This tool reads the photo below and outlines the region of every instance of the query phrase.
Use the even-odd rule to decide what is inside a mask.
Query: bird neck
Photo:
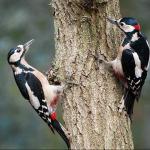
[[[138,31],[134,30],[134,31],[126,33],[126,37],[132,41],[133,42],[137,40],[141,37],[141,35],[140,31]]]
[[[28,64],[24,58],[21,59],[21,60],[17,62],[12,65],[11,65],[14,72],[18,72],[19,71],[20,73],[20,70],[25,71],[33,71],[33,67],[32,67]]]
[[[131,42],[135,42],[136,41],[142,36],[140,32],[138,31],[139,32],[136,31],[132,31],[134,32],[127,33],[125,34],[125,38],[123,39],[122,46],[124,46],[129,43]]]

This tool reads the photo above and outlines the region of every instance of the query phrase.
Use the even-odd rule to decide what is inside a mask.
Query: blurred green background
[[[32,109],[27,101],[23,99],[19,91],[16,86],[11,69],[7,63],[7,54],[10,48],[28,41],[33,38],[35,39],[30,51],[27,56],[27,60],[34,66],[43,72],[47,71],[53,58],[55,52],[54,49],[54,31],[52,13],[48,4],[51,2],[48,0],[0,0],[0,69],[1,73],[0,86],[0,149],[6,149],[11,148],[20,149],[39,148],[37,149],[47,148],[52,149],[57,148],[61,149],[66,147],[66,146],[60,137],[52,134],[50,130],[47,126],[38,116]],[[150,96],[149,89],[150,77],[150,73],[145,84],[139,104],[135,106],[134,119],[132,126],[135,148],[150,148],[150,141],[149,137],[150,133],[150,102],[149,100]],[[150,0],[120,0],[121,10],[123,16],[131,16],[136,18],[140,21],[142,26],[142,30],[146,35],[150,42],[150,28],[149,26],[150,22],[149,18],[150,14]]]

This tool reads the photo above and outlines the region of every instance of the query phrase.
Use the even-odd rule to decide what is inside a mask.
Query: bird
[[[27,63],[26,58],[25,60],[25,55],[29,49],[31,44],[33,43],[34,39],[33,39],[22,45],[19,45],[14,48],[11,48],[8,54],[7,58],[8,62],[12,69],[15,81],[22,95],[31,105],[41,118],[45,121],[52,131],[54,134],[56,130],[63,139],[67,145],[68,149],[70,149],[70,144],[69,139],[67,135],[67,131],[61,124],[57,119],[56,111],[58,102],[60,101],[61,96],[63,92],[63,88],[65,88],[61,85],[50,85],[45,75]]]
[[[117,79],[118,79],[123,83],[124,91],[123,98],[122,96],[118,109],[121,113],[124,109],[127,113],[127,114],[131,120],[132,121],[133,110],[135,101],[136,99],[137,103],[140,97],[142,88],[145,82],[146,76],[147,78],[147,73],[149,66],[149,61],[150,55],[149,51],[150,49],[149,44],[146,38],[141,31],[141,26],[137,20],[138,19],[136,19],[132,17],[122,17],[124,18],[117,19],[107,18],[107,20],[118,28],[123,32],[124,36],[120,45],[117,56],[114,60],[110,61],[107,61],[103,59],[100,60],[111,67]]]

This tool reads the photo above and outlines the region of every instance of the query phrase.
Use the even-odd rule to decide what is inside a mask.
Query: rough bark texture
[[[54,9],[54,18],[56,49],[56,55],[55,66],[58,70],[58,77],[63,84],[67,81],[74,82],[69,84],[65,90],[65,95],[63,104],[64,112],[64,119],[66,127],[71,134],[71,148],[75,149],[79,149],[83,148],[88,149],[133,149],[133,144],[130,126],[130,120],[125,115],[125,113],[119,114],[118,109],[118,103],[122,96],[122,90],[121,86],[115,78],[112,73],[107,70],[102,63],[99,65],[91,54],[103,57],[107,60],[111,60],[115,58],[120,41],[120,35],[117,29],[106,20],[106,17],[119,18],[120,14],[119,5],[119,0],[52,0],[52,6]]]

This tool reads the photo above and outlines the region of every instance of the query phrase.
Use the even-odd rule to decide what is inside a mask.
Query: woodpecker
[[[39,71],[30,65],[29,65],[25,59],[25,55],[33,41],[33,39],[23,45],[19,45],[15,48],[10,49],[8,53],[8,62],[10,65],[12,69],[16,83],[22,95],[25,99],[27,99],[34,109],[39,115],[48,125],[54,134],[55,129],[56,130],[66,143],[68,147],[69,150],[70,146],[70,143],[68,138],[66,135],[66,130],[56,118],[56,111],[57,105],[61,97],[63,90],[63,86],[59,85],[50,85],[46,77]]]
[[[134,18],[129,17],[125,17],[120,19],[116,20],[115,19],[107,18],[109,22],[117,26],[124,33],[124,37],[122,41],[121,45],[119,48],[118,54],[115,60],[109,62],[104,60],[103,61],[107,64],[111,66],[115,76],[123,83],[125,91],[120,103],[119,110],[120,113],[124,109],[125,109],[130,119],[132,120],[133,109],[135,100],[139,100],[142,88],[144,84],[149,66],[149,45],[147,40],[143,34],[141,32],[141,27],[137,20]]]

